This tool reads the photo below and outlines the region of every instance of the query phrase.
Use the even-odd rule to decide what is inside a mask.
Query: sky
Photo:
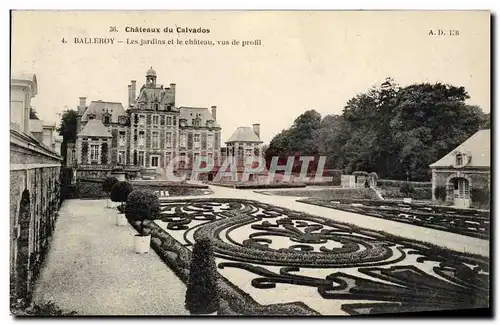
[[[122,102],[126,109],[128,101],[128,83],[137,79],[138,88],[144,84],[146,71],[152,66],[157,72],[157,84],[176,83],[176,106],[217,107],[217,119],[222,128],[222,140],[226,141],[237,127],[261,123],[261,139],[267,144],[277,133],[290,126],[303,111],[314,109],[323,114],[340,114],[349,99],[390,77],[402,86],[423,82],[440,82],[465,87],[471,97],[467,103],[480,106],[486,113],[490,112],[490,13],[486,11],[441,11],[437,12],[411,11],[196,11],[134,11],[15,11],[12,20],[11,71],[13,75],[31,73],[37,74],[38,92],[32,103],[42,120],[59,124],[59,114],[67,107],[75,109],[81,96],[94,100]],[[127,39],[178,40],[247,41],[260,40],[260,46],[147,45],[127,44]],[[125,27],[174,28],[174,33],[126,33]],[[74,38],[115,38],[115,44],[74,44]],[[211,29],[207,34],[175,33],[176,27]],[[450,30],[459,31],[457,35],[429,35],[430,31],[437,34],[440,29],[450,34]],[[109,32],[110,26],[116,26],[119,32]]]

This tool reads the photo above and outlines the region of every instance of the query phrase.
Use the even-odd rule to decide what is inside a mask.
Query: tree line
[[[358,94],[347,102],[341,114],[333,114],[322,117],[316,110],[309,110],[300,115],[288,129],[283,130],[273,138],[265,152],[266,159],[269,166],[271,157],[279,155],[281,164],[286,164],[286,157],[297,156],[294,170],[300,170],[299,155],[327,156],[325,168],[340,169],[349,174],[355,171],[376,172],[380,177],[399,180],[428,181],[431,177],[429,165],[438,160],[480,129],[490,128],[490,114],[484,114],[480,107],[464,103],[470,97],[464,88],[442,83],[422,83],[401,87],[391,78],[386,78],[382,84],[371,88],[366,92]]]

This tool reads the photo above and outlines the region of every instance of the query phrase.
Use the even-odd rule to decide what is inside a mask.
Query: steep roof
[[[470,161],[464,166],[469,167],[490,167],[490,129],[485,129],[477,132],[453,150],[443,157],[434,163],[430,165],[431,168],[436,167],[447,167],[455,165],[455,153],[467,153],[470,157]]]
[[[77,137],[112,137],[111,133],[110,133],[100,120],[94,119],[90,119],[87,123],[82,130],[78,133]]]
[[[258,136],[256,135],[251,127],[238,127],[234,132],[230,138],[226,141],[226,143],[237,142],[262,142]]]
[[[118,116],[125,116],[126,114],[125,110],[122,104],[118,102],[93,101],[92,101],[82,116],[82,121],[88,121],[88,114],[94,114],[96,119],[103,120],[104,113],[109,112],[111,115],[111,123],[118,123]]]
[[[179,118],[181,119],[185,119],[186,121],[186,125],[188,126],[192,126],[192,120],[198,117],[201,119],[200,125],[202,126],[206,126],[206,122],[210,120],[214,121],[214,127],[218,127],[219,126],[215,120],[214,119],[209,109],[208,108],[192,107],[180,107],[180,114]]]

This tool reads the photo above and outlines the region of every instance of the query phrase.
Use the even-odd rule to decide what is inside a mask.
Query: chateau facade
[[[217,107],[212,105],[211,109],[198,107],[178,107],[175,100],[176,86],[173,82],[167,87],[157,84],[157,74],[151,67],[146,73],[145,83],[137,92],[135,79],[128,86],[128,108],[124,109],[123,104],[115,102],[93,101],[87,106],[86,97],[81,97],[78,109],[76,145],[68,144],[67,165],[77,167],[77,171],[81,176],[100,177],[107,175],[113,167],[122,166],[125,171],[142,172],[164,169],[174,157],[178,157],[173,165],[175,171],[191,168],[194,160],[200,155],[213,160],[215,167],[221,164],[220,142],[221,129],[216,120]]]

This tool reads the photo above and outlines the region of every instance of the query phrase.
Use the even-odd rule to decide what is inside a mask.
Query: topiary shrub
[[[187,284],[187,289],[186,293],[185,306],[192,314],[209,314],[217,311],[219,306],[219,290],[217,285],[218,277],[212,245],[209,239],[205,237],[197,241],[194,246],[190,266],[189,280]]]
[[[118,182],[118,181],[119,180],[114,177],[108,177],[103,181],[102,186],[103,191],[107,193],[108,196],[108,198],[111,191],[113,185]],[[107,204],[108,207],[108,200],[106,200]]]
[[[436,186],[434,190],[434,194],[435,198],[439,200],[444,201],[446,200],[446,187],[444,186]]]
[[[134,190],[128,195],[127,202],[125,208],[125,213],[126,217],[130,220],[137,221],[141,222],[140,234],[144,236],[144,230],[143,226],[144,220],[152,220],[157,219],[161,210],[160,203],[158,198],[154,192],[147,190]]]
[[[131,184],[127,182],[123,181],[119,181],[113,185],[111,189],[110,197],[113,202],[119,202],[123,205],[124,202],[126,202],[129,195],[133,190],[133,188]]]

